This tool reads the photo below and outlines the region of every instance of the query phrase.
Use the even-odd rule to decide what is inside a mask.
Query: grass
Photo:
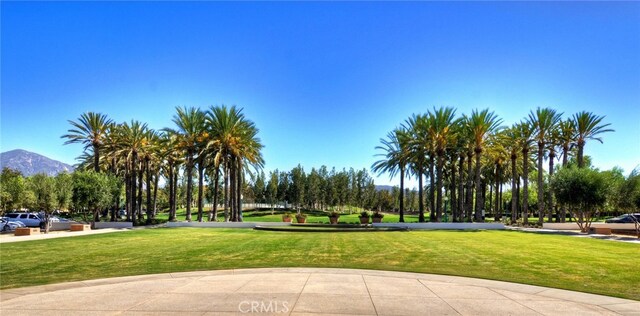
[[[296,210],[290,210],[285,211],[281,210],[274,210],[273,212],[269,209],[258,209],[254,210],[247,210],[243,211],[243,220],[246,222],[282,222],[282,216],[285,212],[289,212],[293,218],[293,222],[296,222],[295,218]],[[307,223],[329,223],[329,219],[326,212],[318,211],[303,210],[302,213],[307,215]],[[355,212],[351,214],[345,213],[340,216],[339,223],[360,223],[359,216],[359,212]],[[385,217],[383,218],[383,222],[399,222],[399,214],[385,213]],[[405,214],[405,222],[418,222],[418,214]],[[180,209],[176,211],[177,220],[184,220],[186,215],[186,209]],[[168,219],[168,213],[160,213],[155,217],[159,219]],[[218,220],[221,221],[224,219],[224,215],[223,211],[219,211],[218,216]],[[197,219],[197,209],[192,211],[192,218],[193,220]],[[205,220],[208,216],[208,209],[204,214]],[[428,218],[429,214],[427,212],[424,217]]]
[[[284,211],[276,208],[273,212],[269,209],[243,210],[243,218],[245,222],[281,222]],[[301,212],[307,215],[307,222],[312,223],[329,223],[328,213],[316,210],[304,210]],[[351,215],[346,210],[340,217],[340,223],[359,223],[359,212],[354,210]],[[385,216],[383,222],[394,223],[399,222],[399,215],[396,213],[388,213],[384,212]],[[405,223],[418,222],[418,213],[405,213]],[[179,220],[184,220],[186,216],[186,210],[183,208],[177,210],[176,215]],[[166,220],[168,219],[168,212],[161,212],[155,218]],[[224,220],[224,215],[223,210],[218,210],[218,217],[219,221]],[[538,217],[529,217],[529,223],[534,224],[538,222]],[[192,220],[197,219],[197,207],[192,210]],[[487,215],[485,222],[494,222],[494,217]],[[205,208],[204,217],[208,218],[210,208]],[[593,222],[604,221],[607,217],[600,217]],[[294,216],[296,212],[295,210],[286,210]],[[425,217],[428,222],[429,219],[429,212],[425,212]],[[549,221],[545,217],[545,223]],[[566,223],[570,223],[569,218]]]
[[[331,267],[373,269],[420,272],[483,278],[574,290],[640,300],[638,265],[640,261],[640,245],[573,237],[506,231],[479,231],[469,232],[435,231],[346,233],[296,233],[259,231],[244,229],[158,228],[117,233],[1,244],[0,289],[119,276],[200,270],[271,267]]]

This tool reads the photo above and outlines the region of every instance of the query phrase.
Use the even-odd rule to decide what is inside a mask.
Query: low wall
[[[168,222],[166,227],[189,227],[212,228],[253,228],[258,225],[263,226],[288,226],[292,223],[282,222]]]
[[[131,228],[133,227],[133,223],[131,222],[95,222],[95,229],[112,228]]]
[[[376,227],[405,227],[411,230],[474,230],[478,229],[487,230],[504,230],[505,228],[504,224],[500,223],[374,223],[373,226]]]
[[[50,231],[69,230],[70,230],[70,225],[77,222],[67,221],[65,222],[52,222],[49,229],[50,229]]]
[[[619,230],[635,230],[635,225],[632,223],[592,223],[590,227],[607,228]],[[560,230],[579,230],[578,224],[574,222],[570,223],[543,223],[543,229]]]

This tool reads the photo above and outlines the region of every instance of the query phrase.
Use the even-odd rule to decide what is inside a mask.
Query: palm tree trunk
[[[137,204],[138,210],[138,215],[137,215],[139,220],[143,219],[142,210],[142,202],[143,186],[143,182],[144,168],[142,164],[138,175],[138,194],[137,198],[138,198]]]
[[[137,209],[136,204],[137,199],[136,198],[136,178],[137,172],[135,166],[136,168],[137,160],[137,154],[134,152],[132,155],[131,169],[130,174],[131,178],[130,187],[131,192],[130,196],[131,202],[131,208],[130,212],[131,216],[131,220],[135,223],[137,221],[137,217],[136,210]]]
[[[464,187],[464,160],[465,156],[460,154],[459,159],[459,171],[460,175],[459,179],[458,198],[458,221],[460,222],[464,222]]]
[[[548,207],[548,216],[549,222],[552,222],[553,218],[554,205],[553,204],[553,194],[551,186],[549,185],[548,195],[547,199]],[[549,153],[549,182],[553,176],[554,172],[553,168],[554,168],[555,151],[552,148]]]
[[[209,216],[209,221],[217,221],[217,206],[218,200],[219,180],[219,166],[215,167],[214,184],[213,204],[211,212]]]
[[[466,221],[472,222],[473,198],[473,187],[472,168],[473,159],[472,161],[473,156],[472,152],[468,152],[467,157],[467,181],[466,204]]]
[[[186,168],[187,186],[187,190],[186,195],[187,193],[186,210],[186,221],[191,221],[191,217],[192,191],[192,187],[193,183],[192,178],[192,172],[193,164],[192,162],[193,158],[191,153],[189,151],[187,158]]]
[[[517,156],[515,155],[511,155],[512,176],[511,195],[512,193],[511,200],[511,219],[512,223],[515,223],[517,219],[517,199],[518,191],[516,187],[516,180],[518,180],[517,176],[516,167],[516,162]]]
[[[224,176],[225,184],[224,183],[225,189],[224,187],[225,192],[224,196],[225,200],[225,209],[224,213],[225,217],[225,222],[231,221],[230,220],[230,203],[229,176],[230,167],[226,164],[225,165],[225,172]]]
[[[564,145],[563,143],[562,163],[562,167],[566,167],[568,163],[569,145],[570,144],[565,143]],[[561,224],[566,222],[566,217],[567,209],[565,205],[561,205],[560,212],[560,220]]]
[[[399,203],[399,222],[404,222],[404,171],[405,173],[404,167],[400,167],[400,182]]]
[[[437,174],[437,181],[435,189],[436,191],[436,212],[435,219],[438,223],[442,221],[442,203],[443,199],[442,195],[443,179],[443,158],[441,153],[438,153],[437,158],[436,172]]]
[[[237,175],[237,195],[236,193],[237,203],[238,216],[237,220],[240,222],[244,221],[243,220],[242,205],[242,192],[243,184],[242,167],[238,161],[239,166],[238,166],[236,171]]]
[[[522,217],[522,204],[521,199],[520,186],[521,180],[520,176],[518,176],[516,184],[516,210],[517,208],[516,215],[516,220],[521,217]]]
[[[523,216],[523,220],[524,224],[528,224],[528,177],[529,169],[528,171],[529,166],[528,161],[528,150],[523,150],[523,195],[522,202]]]
[[[434,222],[436,221],[435,190],[435,174],[434,170],[435,166],[435,162],[433,156],[434,155],[430,155],[429,162],[429,169],[430,185],[429,192],[430,214],[430,222]]]
[[[418,178],[419,186],[418,190],[419,200],[419,222],[425,222],[424,209],[424,198],[423,193],[424,195],[423,188],[423,171],[421,166],[418,171]]]
[[[147,223],[149,224],[151,220],[152,215],[151,194],[151,173],[149,163],[149,158],[145,159],[146,182],[146,203]]]
[[[177,210],[178,198],[177,194],[178,188],[179,166],[177,164],[175,167],[174,165],[173,180],[174,181],[173,188],[173,199],[172,211],[173,219],[176,220],[177,216]]]
[[[230,199],[231,221],[236,223],[237,219],[237,212],[236,193],[237,193],[236,188],[236,180],[235,167],[232,163],[232,165],[230,168],[230,194],[229,201]]]
[[[496,199],[494,212],[495,212],[494,220],[497,222],[502,220],[502,215],[500,211],[499,213],[500,200],[500,196],[498,186],[499,188],[499,178],[501,170],[500,171],[501,168],[499,164],[496,164],[496,171],[494,181],[495,186],[496,184]]]
[[[456,179],[456,174],[455,157],[451,162],[451,171],[450,194],[450,201],[452,218],[452,222],[457,222],[458,212],[458,203],[456,193],[457,188]]]
[[[538,142],[538,172],[537,177],[538,195],[537,199],[538,205],[538,224],[541,225],[543,224],[545,214],[544,199],[544,192],[543,173],[544,171],[543,168],[544,148],[545,142]]]
[[[566,167],[569,162],[569,144],[563,144],[562,147],[562,167]]]
[[[204,194],[203,196],[204,178],[204,171],[203,160],[199,158],[198,167],[198,198],[197,196],[198,202],[198,222],[202,222],[203,220],[203,202]]]
[[[583,168],[584,166],[584,157],[583,159],[584,152],[584,148],[585,142],[581,140],[578,140],[577,144],[578,148],[577,159],[578,164],[578,168]]]
[[[481,194],[482,190],[480,180],[481,180],[480,169],[481,167],[480,162],[481,150],[476,149],[475,154],[476,161],[475,164],[475,191],[476,195],[475,202],[475,222],[482,222],[482,215],[483,203]]]
[[[504,211],[503,196],[503,183],[500,183],[499,186],[499,206],[498,211],[499,209],[501,216],[500,216],[502,219],[502,215]]]
[[[488,208],[487,205],[486,200],[483,201],[484,206],[487,207],[486,212],[487,210],[486,215],[489,216],[490,214],[493,215],[493,201],[495,185],[493,182],[489,181],[488,185],[489,189],[489,199]],[[481,181],[484,182],[484,181],[485,180]],[[483,189],[484,191],[484,186]]]
[[[153,198],[153,212],[152,214],[154,219],[156,217],[157,213],[157,195],[158,189],[159,175],[157,171],[154,177],[154,181]]]
[[[98,173],[99,171],[100,173],[99,159],[100,161],[100,147],[96,145],[93,146],[94,156],[94,171]]]

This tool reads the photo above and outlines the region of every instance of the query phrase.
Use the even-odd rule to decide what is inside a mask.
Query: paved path
[[[504,282],[426,274],[346,269],[284,268],[280,269],[251,269],[193,272],[113,278],[0,291],[0,315],[240,315],[244,314],[273,315],[492,315],[640,315],[640,302],[590,294]]]

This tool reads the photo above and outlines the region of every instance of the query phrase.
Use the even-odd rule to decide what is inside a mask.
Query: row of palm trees
[[[584,111],[563,119],[562,114],[551,108],[538,108],[521,121],[510,126],[503,126],[502,121],[496,114],[488,109],[472,111],[471,115],[457,116],[454,107],[440,107],[423,114],[414,114],[380,140],[382,144],[376,147],[381,158],[372,165],[372,170],[378,174],[387,173],[392,177],[400,175],[400,221],[404,221],[404,207],[403,203],[404,181],[407,176],[417,177],[419,187],[419,221],[425,221],[424,200],[429,200],[430,221],[441,221],[443,214],[443,197],[448,196],[454,221],[483,221],[483,212],[486,206],[486,186],[490,186],[489,207],[494,210],[495,220],[500,220],[503,213],[502,184],[511,183],[511,221],[515,222],[519,213],[527,225],[529,214],[529,173],[537,170],[537,204],[540,224],[547,213],[551,217],[555,209],[563,222],[566,210],[554,204],[551,189],[545,197],[544,158],[548,160],[548,175],[553,175],[555,159],[562,157],[562,165],[567,166],[570,156],[575,156],[578,167],[585,167],[584,148],[588,140],[602,141],[601,134],[614,131],[602,122],[605,117]],[[424,198],[423,180],[426,176],[429,180],[428,198]],[[495,190],[495,199],[490,196]]]
[[[96,172],[109,172],[121,178],[125,187],[125,206],[127,210],[127,220],[137,221],[142,219],[143,188],[146,188],[146,204],[147,222],[155,216],[158,184],[160,177],[164,177],[169,192],[169,220],[176,220],[178,177],[182,168],[186,179],[186,220],[192,220],[193,180],[195,170],[198,179],[197,204],[197,221],[204,221],[204,175],[211,177],[215,186],[213,206],[209,213],[209,220],[217,220],[218,186],[222,176],[224,188],[225,221],[242,221],[241,192],[246,175],[263,166],[264,162],[261,153],[262,145],[254,122],[246,118],[241,109],[236,107],[214,106],[205,111],[192,107],[177,107],[172,120],[176,127],[155,130],[138,121],[116,123],[104,114],[92,112],[82,114],[77,121],[69,121],[72,127],[63,137],[67,139],[66,144],[80,143],[84,145],[84,154],[79,158],[81,168],[92,169]],[[116,201],[111,216],[114,221],[120,201]]]

